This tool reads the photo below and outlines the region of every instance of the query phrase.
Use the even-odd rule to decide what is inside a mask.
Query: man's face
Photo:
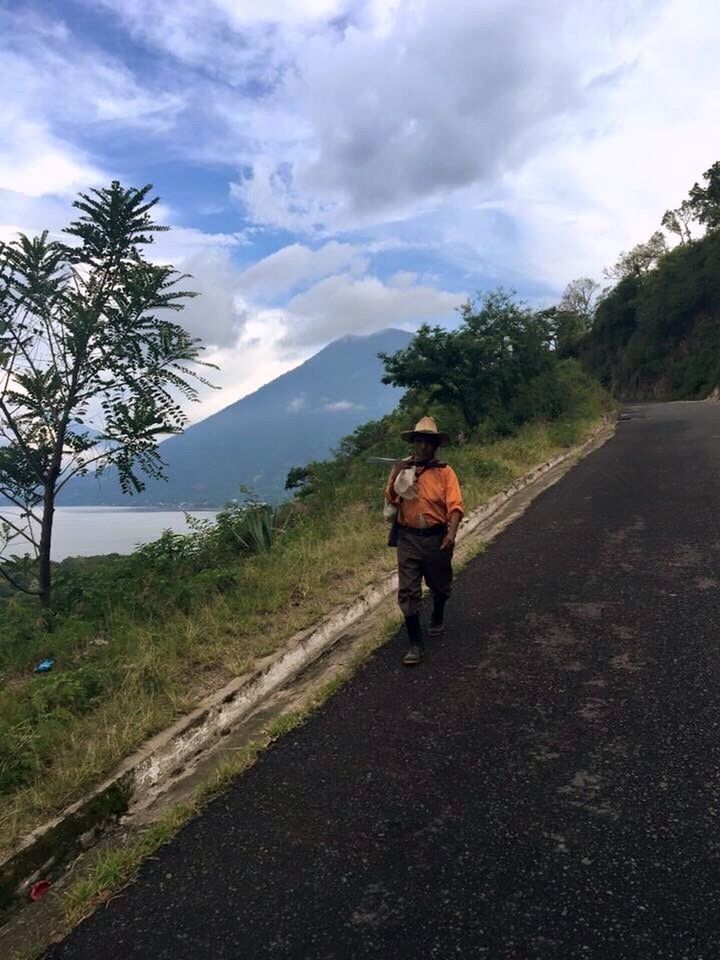
[[[433,459],[438,445],[431,438],[416,436],[413,442],[413,453],[416,460],[421,461]]]

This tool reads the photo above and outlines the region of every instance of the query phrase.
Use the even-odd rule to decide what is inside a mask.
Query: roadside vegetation
[[[647,241],[622,254],[605,275],[613,284],[600,291],[600,285],[585,277],[581,283],[592,284],[592,296],[587,309],[565,311],[567,336],[560,346],[565,356],[575,356],[614,396],[639,400],[704,399],[720,386],[720,160],[703,173],[703,183],[695,183],[678,207],[664,212],[659,229]],[[564,313],[560,304],[558,318]]]
[[[0,850],[6,851],[29,829],[79,797],[143,741],[192,708],[199,698],[241,673],[394,565],[394,553],[385,546],[387,530],[382,520],[383,468],[367,464],[368,455],[407,455],[398,433],[428,411],[452,434],[453,446],[446,454],[462,480],[468,511],[479,505],[529,469],[583,438],[612,402],[575,360],[558,360],[553,329],[546,316],[530,310],[501,291],[467,305],[457,332],[425,327],[407,350],[385,359],[388,379],[408,388],[401,405],[388,417],[363,425],[340,443],[333,459],[296,468],[288,476],[289,502],[275,507],[248,499],[221,512],[214,524],[199,522],[187,536],[169,532],[131,555],[69,559],[53,566],[52,632],[48,632],[36,600],[17,591],[0,602]],[[44,676],[32,673],[37,662],[52,656],[55,668]]]

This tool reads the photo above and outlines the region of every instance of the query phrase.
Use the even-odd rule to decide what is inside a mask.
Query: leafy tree
[[[284,488],[286,490],[295,490],[304,487],[311,479],[311,472],[305,467],[296,467],[291,468],[287,475]]]
[[[589,277],[582,277],[568,283],[558,307],[563,311],[577,315],[587,328],[591,324],[595,307],[595,299],[600,285]]]
[[[343,437],[333,453],[339,457],[353,457],[360,454],[385,440],[389,433],[389,419],[387,416],[379,420],[372,420],[359,425],[350,435]]]
[[[520,384],[543,372],[552,362],[550,348],[552,325],[546,316],[532,311],[503,290],[487,293],[478,301],[469,300],[460,310],[463,322],[457,330],[450,331],[438,326],[423,325],[408,347],[392,355],[380,353],[386,372],[382,382],[421,391],[430,403],[446,404],[460,410],[468,426],[473,429],[485,418],[508,412]]]
[[[655,266],[660,258],[667,252],[667,245],[664,234],[660,231],[655,231],[647,241],[637,245],[627,252],[622,252],[613,267],[603,270],[605,276],[610,279],[621,280],[626,278],[645,274]]]
[[[720,228],[720,161],[716,161],[702,176],[707,185],[703,187],[696,182],[689,192],[689,199],[688,204],[691,209],[695,219],[706,226],[708,231],[713,231]]]
[[[143,490],[140,470],[152,478],[164,475],[156,446],[161,435],[179,433],[186,420],[179,401],[198,399],[193,380],[207,382],[187,365],[199,363],[200,345],[180,325],[158,316],[159,311],[179,311],[192,292],[177,287],[185,277],[170,267],[143,260],[141,248],[153,241],[153,234],[169,228],[154,223],[150,213],[159,198],[147,199],[152,186],[126,189],[114,180],[109,187],[79,195],[73,205],[81,214],[64,232],[73,238],[70,244],[49,239],[47,231],[32,239],[22,234],[12,243],[0,245],[0,443],[0,497],[20,508],[20,517],[10,512],[1,517],[0,574],[22,588],[15,575],[19,558],[7,556],[11,541],[24,541],[37,557],[37,591],[43,607],[51,605],[50,552],[56,496],[72,477],[115,465],[124,492]]]
[[[692,239],[690,228],[690,224],[696,219],[694,209],[688,200],[683,200],[679,207],[675,209],[668,209],[663,216],[661,224],[668,232],[675,233],[680,239],[680,243],[689,243]]]
[[[554,314],[556,344],[558,350],[562,352],[573,346],[591,327],[595,313],[599,284],[587,277],[582,277],[570,282],[566,288]]]

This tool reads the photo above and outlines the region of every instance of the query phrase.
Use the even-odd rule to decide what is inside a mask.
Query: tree
[[[692,239],[690,228],[690,224],[696,219],[692,206],[688,200],[683,200],[679,207],[675,209],[668,209],[663,216],[661,224],[668,232],[675,233],[680,239],[680,243],[689,243]]]
[[[696,182],[689,192],[689,199],[688,204],[692,211],[694,218],[705,225],[708,231],[713,231],[720,228],[720,161],[716,161],[703,175],[706,184],[704,188]]]
[[[284,490],[294,490],[303,488],[310,480],[312,476],[311,471],[306,467],[296,467],[291,468],[287,475]]]
[[[20,508],[19,516],[0,507],[0,574],[22,589],[17,577],[18,558],[7,556],[10,543],[23,540],[36,556],[37,591],[43,608],[51,605],[51,542],[56,496],[71,478],[114,465],[125,493],[144,489],[140,471],[151,477],[164,476],[156,445],[161,435],[179,433],[186,422],[179,400],[198,398],[192,380],[206,382],[189,364],[199,364],[200,345],[181,326],[157,315],[159,311],[181,311],[184,298],[196,295],[176,285],[186,278],[171,267],[145,261],[140,248],[152,242],[154,233],[168,229],[153,222],[150,212],[159,198],[147,199],[152,186],[125,189],[115,180],[109,187],[80,194],[73,205],[81,214],[64,232],[74,239],[70,244],[49,239],[47,231],[33,240],[22,234],[12,243],[0,245],[0,433],[0,499]]]
[[[562,351],[578,341],[591,327],[595,313],[597,292],[600,288],[598,283],[587,277],[582,277],[570,282],[566,287],[554,315],[556,343],[558,350]]]
[[[468,426],[474,429],[484,418],[509,410],[519,386],[545,370],[552,362],[550,351],[552,328],[548,318],[514,302],[510,294],[501,290],[485,294],[479,301],[469,300],[460,310],[463,322],[455,332],[423,324],[408,347],[392,355],[379,354],[387,370],[382,382],[421,391],[430,403],[446,404],[460,410]]]
[[[667,253],[667,244],[662,231],[655,231],[647,241],[637,245],[627,252],[622,252],[613,267],[603,270],[604,275],[610,279],[621,280],[631,276],[639,276],[646,273],[655,266],[660,258]]]

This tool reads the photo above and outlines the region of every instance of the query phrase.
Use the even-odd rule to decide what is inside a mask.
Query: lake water
[[[52,546],[52,559],[58,561],[70,556],[88,556],[111,553],[130,554],[139,543],[146,543],[156,539],[167,529],[182,533],[188,532],[184,511],[164,511],[142,510],[127,507],[59,507],[55,512]],[[194,517],[213,520],[217,511],[187,511]],[[25,553],[25,541],[18,537],[11,545],[10,552]],[[20,513],[19,509],[11,507],[0,507],[0,514],[12,519]]]

